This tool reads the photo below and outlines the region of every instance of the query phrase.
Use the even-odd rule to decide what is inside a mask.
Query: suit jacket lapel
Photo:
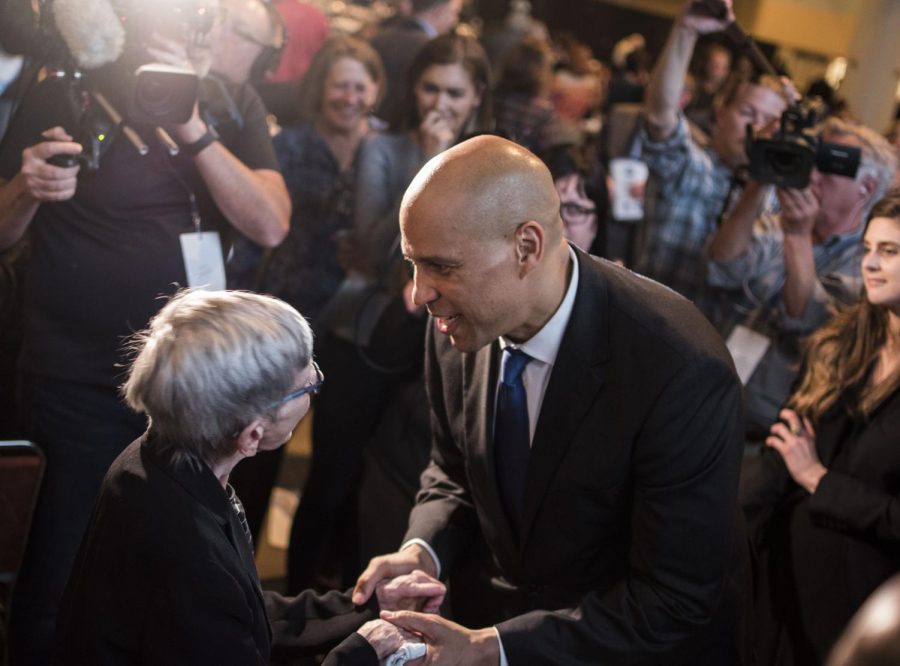
[[[467,458],[475,464],[470,465],[471,487],[481,489],[485,515],[492,517],[489,524],[482,523],[485,536],[492,547],[509,555],[516,555],[518,551],[517,540],[502,504],[497,483],[493,430],[496,385],[498,376],[500,356],[499,343],[495,342],[476,353],[464,355],[464,370],[463,374],[465,403],[464,407],[465,421]]]
[[[596,400],[603,384],[603,366],[610,357],[609,338],[608,294],[605,283],[591,268],[592,260],[577,252],[579,261],[580,275],[573,310],[562,340],[543,401],[532,445],[528,469],[521,545],[525,545],[538,510],[557,470],[572,443],[580,425]]]

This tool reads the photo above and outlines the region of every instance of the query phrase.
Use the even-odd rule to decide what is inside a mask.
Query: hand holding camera
[[[785,188],[777,188],[777,195],[782,211],[780,217],[783,234],[788,235],[811,237],[820,206],[819,199],[810,188],[799,189]]]
[[[27,191],[34,198],[43,202],[65,201],[74,196],[77,185],[77,175],[80,169],[80,164],[69,165],[68,161],[81,153],[83,146],[74,142],[72,137],[61,127],[55,127],[42,133],[46,140],[23,150],[21,173],[24,177]]]

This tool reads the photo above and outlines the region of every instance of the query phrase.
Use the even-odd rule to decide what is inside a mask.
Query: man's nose
[[[416,270],[413,277],[413,300],[416,305],[420,307],[426,306],[436,300],[438,296],[437,292],[420,273],[420,271]]]

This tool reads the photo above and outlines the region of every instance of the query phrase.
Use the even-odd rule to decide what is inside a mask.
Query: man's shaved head
[[[452,147],[431,160],[421,169],[407,190],[402,203],[401,222],[407,221],[411,207],[427,206],[430,211],[442,211],[453,218],[456,225],[465,225],[466,231],[486,239],[510,236],[523,222],[534,220],[544,228],[549,243],[558,243],[563,231],[559,212],[560,202],[550,171],[534,154],[513,142],[493,136],[479,136]],[[434,197],[439,199],[439,205],[434,206]]]
[[[529,151],[511,142],[492,136],[482,136],[464,142],[432,159],[421,170],[405,193],[400,214],[403,252],[415,269],[413,299],[432,313],[438,331],[448,336],[457,350],[473,352],[501,336],[516,341],[527,340],[545,324],[561,302],[569,278],[570,251],[563,237],[559,198],[551,176],[544,164]]]

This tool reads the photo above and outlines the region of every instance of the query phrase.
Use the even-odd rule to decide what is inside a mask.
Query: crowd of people
[[[513,0],[506,21],[479,34],[464,0],[403,0],[385,16],[366,6],[362,25],[308,0],[163,0],[151,11],[144,2],[7,1],[0,22],[0,173],[0,438],[34,441],[47,464],[10,609],[2,609],[11,666],[96,663],[324,664],[793,664],[854,663],[875,591],[898,597],[900,471],[900,193],[896,142],[854,119],[851,107],[821,81],[802,97],[789,77],[760,72],[719,35],[734,18],[730,0],[716,17],[686,1],[663,44],[629,34],[603,63],[573,34],[550,34],[522,0]],[[312,414],[310,470],[291,529],[284,594],[262,588],[253,557],[287,442],[308,411]],[[182,113],[151,121],[132,80],[138,66],[160,62],[197,86]],[[814,95],[821,118],[793,143],[846,156],[847,163],[779,161],[747,140],[778,138],[782,120]],[[896,655],[900,623],[877,637]],[[97,41],[95,18],[112,24]],[[79,33],[81,9],[93,27]]]

